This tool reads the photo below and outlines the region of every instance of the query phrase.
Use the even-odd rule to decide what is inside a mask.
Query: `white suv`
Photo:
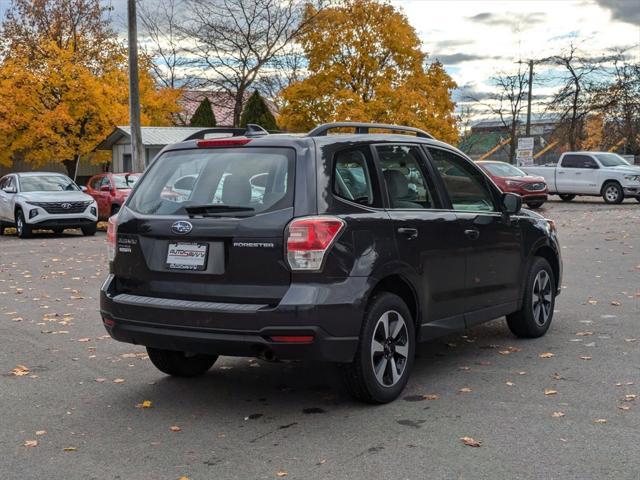
[[[80,228],[83,234],[89,236],[95,234],[97,222],[97,205],[94,199],[85,193],[68,177],[58,173],[36,172],[10,174],[0,178],[0,235],[4,233],[4,229],[15,225],[19,238],[31,237],[33,229],[48,229],[58,233],[68,228]]]

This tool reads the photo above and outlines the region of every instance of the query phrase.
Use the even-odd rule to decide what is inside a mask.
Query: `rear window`
[[[217,215],[247,216],[293,206],[293,177],[294,153],[292,149],[280,148],[259,148],[243,147],[237,148],[185,150],[167,152],[154,161],[149,171],[137,186],[127,206],[138,213],[162,215],[186,214],[202,207],[208,212],[213,212]]]

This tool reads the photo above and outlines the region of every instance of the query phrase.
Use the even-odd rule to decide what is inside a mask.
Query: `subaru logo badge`
[[[191,223],[187,221],[178,221],[174,223],[173,223],[171,227],[172,232],[173,232],[177,234],[187,234],[191,231],[193,227]]]
[[[62,203],[61,206],[63,209],[67,210],[71,208],[73,206],[69,203]]]

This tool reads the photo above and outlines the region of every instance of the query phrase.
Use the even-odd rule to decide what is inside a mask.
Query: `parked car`
[[[97,205],[93,198],[86,194],[68,177],[58,173],[36,172],[8,174],[0,179],[0,235],[8,227],[15,226],[19,237],[24,238],[31,237],[33,229],[48,229],[60,234],[64,229],[75,228],[80,228],[84,235],[90,236],[95,234],[97,221]]]
[[[137,173],[103,173],[90,178],[86,187],[86,192],[94,198],[98,205],[99,219],[104,220],[117,213],[124,202],[131,192],[133,187],[141,175]]]
[[[475,163],[482,168],[492,179],[503,192],[509,192],[519,194],[529,208],[536,209],[540,207],[546,202],[548,191],[544,178],[540,176],[529,175],[513,165],[504,162],[496,161],[479,161]]]
[[[562,154],[557,164],[551,166],[525,167],[521,168],[529,174],[543,176],[547,184],[550,194],[558,194],[563,201],[572,201],[577,195],[596,196],[602,196],[605,202],[611,204],[619,204],[627,197],[635,197],[640,203],[640,167],[631,165],[623,158],[615,153],[603,152],[567,152]]]
[[[314,359],[344,364],[346,383],[355,397],[379,404],[396,398],[407,383],[417,343],[506,315],[508,328],[519,337],[534,338],[545,334],[552,320],[556,295],[560,293],[562,265],[554,223],[531,211],[521,209],[521,196],[501,192],[479,167],[458,150],[421,131],[407,127],[338,122],[317,127],[306,135],[247,135],[221,139],[194,139],[166,147],[150,166],[118,214],[110,219],[107,236],[111,272],[101,288],[101,316],[107,331],[116,340],[146,346],[151,362],[165,374],[188,377],[205,373],[221,355]],[[187,197],[163,197],[166,188],[188,171],[196,177]],[[264,190],[258,197],[252,189],[251,179],[261,174]],[[355,128],[358,134],[326,135],[332,128]],[[367,134],[371,128],[417,134]],[[224,178],[219,204],[213,200]]]

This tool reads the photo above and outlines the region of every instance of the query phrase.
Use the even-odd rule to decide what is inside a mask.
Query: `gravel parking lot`
[[[307,363],[269,363],[252,359],[221,358],[205,377],[184,381],[164,376],[151,365],[142,348],[111,341],[103,330],[98,311],[98,289],[107,271],[104,232],[90,239],[71,232],[57,237],[47,233],[26,241],[9,234],[0,238],[0,450],[0,474],[7,479],[232,479],[419,479],[535,478],[540,479],[636,479],[640,477],[640,395],[640,235],[640,204],[634,200],[612,206],[598,199],[565,203],[550,201],[540,212],[558,222],[566,275],[551,331],[538,340],[517,340],[500,320],[419,347],[414,371],[403,397],[389,405],[374,407],[353,402],[341,385],[339,368]],[[480,442],[479,449],[463,444],[463,436]]]

